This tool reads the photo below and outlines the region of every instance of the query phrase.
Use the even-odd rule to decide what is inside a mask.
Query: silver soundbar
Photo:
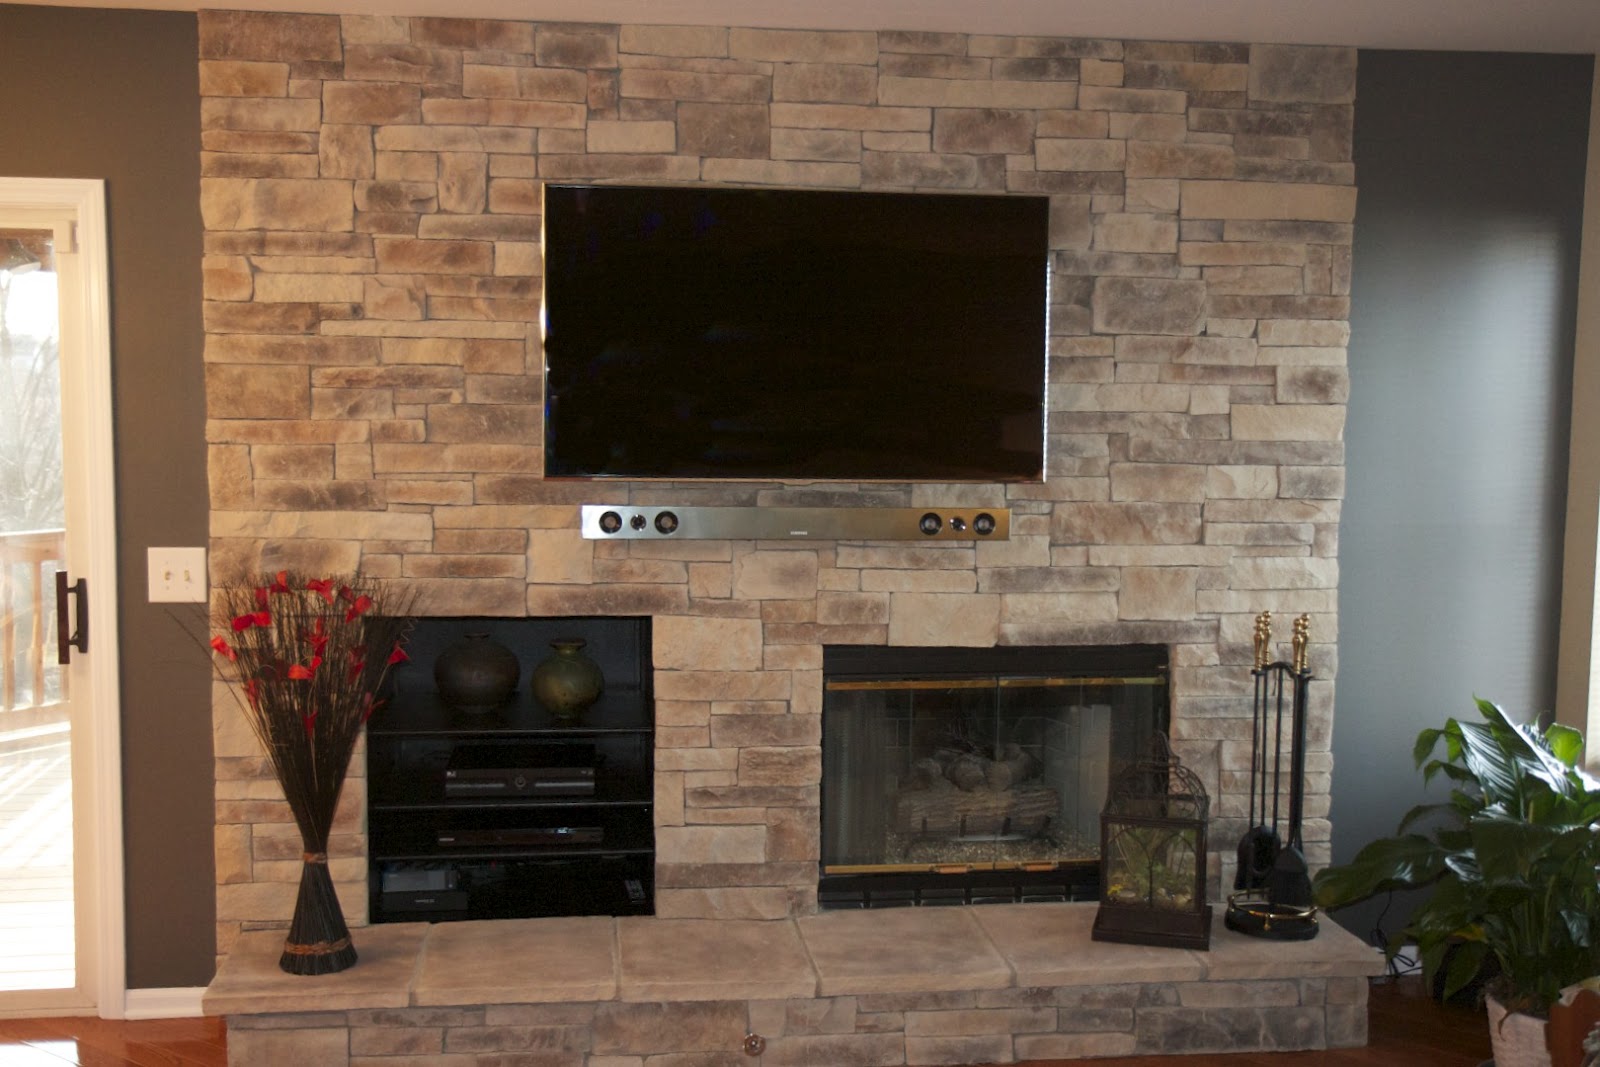
[[[645,505],[585,504],[581,508],[582,537],[599,540],[640,539],[667,540],[742,539],[783,540],[1008,540],[1010,509],[979,507],[896,508],[720,507]]]

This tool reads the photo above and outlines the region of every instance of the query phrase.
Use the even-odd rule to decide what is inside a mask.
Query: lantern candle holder
[[[1100,903],[1092,931],[1094,940],[1205,950],[1209,949],[1212,909],[1206,899],[1208,795],[1199,779],[1173,754],[1165,734],[1156,733],[1150,757],[1133,764],[1113,778],[1101,819]]]

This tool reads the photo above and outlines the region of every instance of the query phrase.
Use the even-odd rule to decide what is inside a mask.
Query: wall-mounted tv
[[[1049,294],[1048,199],[1043,197],[732,188],[551,184],[544,191],[545,474],[553,478],[911,481],[1024,481],[1042,479]]]

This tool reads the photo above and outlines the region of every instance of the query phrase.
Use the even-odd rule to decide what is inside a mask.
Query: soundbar
[[[982,507],[894,508],[716,507],[664,505],[626,505],[586,504],[581,507],[582,537],[597,540],[645,539],[664,540],[751,539],[774,540],[1008,540],[1010,509]]]

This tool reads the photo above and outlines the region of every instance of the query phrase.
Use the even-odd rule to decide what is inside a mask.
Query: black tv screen
[[[545,474],[553,478],[937,481],[1022,481],[1042,478],[1049,276],[1048,198],[727,188],[546,185],[544,195]]]

